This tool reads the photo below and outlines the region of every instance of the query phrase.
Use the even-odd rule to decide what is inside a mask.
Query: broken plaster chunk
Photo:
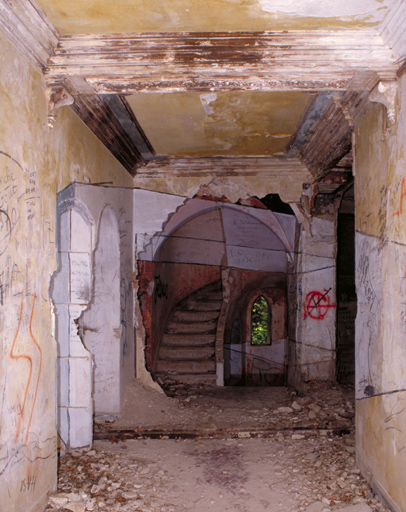
[[[306,508],[306,512],[322,512],[322,511],[325,507],[324,503],[323,503],[320,501],[315,501],[315,502],[311,504]]]
[[[309,419],[312,420],[316,419],[317,416],[315,412],[316,411],[310,410],[308,414]]]
[[[92,499],[86,503],[86,511],[92,512],[93,511],[96,509],[97,503],[95,499]]]
[[[82,500],[81,496],[79,494],[75,493],[69,493],[67,496],[68,500],[71,502],[76,503],[80,503]]]
[[[321,410],[321,407],[319,405],[312,403],[308,405],[308,408],[313,411],[317,414],[319,414]]]
[[[300,440],[305,438],[306,437],[302,434],[293,434],[291,438],[293,439],[291,440]]]
[[[336,512],[372,512],[372,510],[367,503],[360,501],[357,503],[355,503],[359,500],[357,499],[362,500],[362,498],[355,498],[353,501],[354,504],[349,506],[344,507],[337,510]]]
[[[64,493],[60,493],[53,495],[49,496],[49,503],[53,506],[59,508],[63,507],[67,504],[69,500],[68,499]]]
[[[122,494],[123,498],[124,498],[129,501],[131,500],[135,500],[139,498],[139,497],[138,493],[129,491],[127,492],[123,492]]]
[[[294,410],[290,407],[279,407],[277,410],[278,412],[283,413],[292,413],[293,411]]]
[[[71,502],[65,505],[64,504],[64,509],[68,510],[72,512],[85,512],[85,507],[83,503],[82,503]]]
[[[302,406],[295,401],[291,404],[291,408],[295,410],[296,411],[300,411],[302,408]]]

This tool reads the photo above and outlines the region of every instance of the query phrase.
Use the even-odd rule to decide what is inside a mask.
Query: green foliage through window
[[[270,314],[269,305],[265,297],[261,295],[254,302],[251,312],[251,344],[256,345],[262,345],[269,344],[270,342],[269,328],[270,324]]]

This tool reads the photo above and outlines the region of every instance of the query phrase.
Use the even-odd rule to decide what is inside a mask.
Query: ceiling
[[[375,24],[383,19],[389,7],[393,6],[395,0],[322,0],[221,0],[116,0],[112,2],[108,0],[40,0],[39,3],[59,33],[63,35],[81,34],[167,32],[260,31],[285,30],[301,30],[359,28]]]
[[[45,73],[54,107],[71,103],[74,110],[133,175],[167,158],[177,159],[218,157],[229,158],[289,158],[298,160],[309,169],[315,180],[324,181],[324,189],[331,191],[350,181],[351,160],[345,157],[351,149],[351,134],[354,123],[366,108],[370,93],[381,80],[393,80],[396,76],[396,63],[390,47],[382,39],[382,27],[398,0],[208,0],[61,0],[36,0],[59,35],[59,44],[49,62]],[[331,169],[340,174],[332,179]]]

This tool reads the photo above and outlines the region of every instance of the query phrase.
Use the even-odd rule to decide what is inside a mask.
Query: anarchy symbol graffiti
[[[304,320],[308,317],[317,320],[323,320],[327,314],[327,313],[330,308],[334,308],[337,306],[334,304],[330,304],[330,300],[329,293],[331,291],[331,287],[328,291],[325,288],[323,292],[317,291],[312,291],[307,294],[304,303]]]

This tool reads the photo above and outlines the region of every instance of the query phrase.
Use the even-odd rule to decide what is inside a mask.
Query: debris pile
[[[156,463],[143,460],[135,460],[124,453],[120,454],[115,454],[92,449],[94,450],[76,450],[65,455],[59,462],[58,492],[50,496],[47,511],[58,510],[77,512],[93,511],[98,512],[175,512],[175,508],[170,504],[164,505],[158,496],[158,489],[162,487],[165,476],[165,471],[159,468]]]
[[[69,452],[59,459],[58,491],[50,497],[47,511],[97,512],[205,512],[267,510],[287,512],[389,512],[374,494],[356,466],[353,423],[354,413],[353,389],[319,383],[309,383],[301,394],[285,388],[184,388],[178,393],[175,385],[169,383],[175,399],[134,382],[129,391],[121,418],[99,418],[95,430],[111,433],[108,441],[96,441],[93,449]],[[146,428],[159,427],[165,435],[158,439],[143,439],[121,442],[113,434],[119,428]],[[215,439],[187,438],[188,428],[197,432],[204,427],[227,432],[228,428],[239,429],[238,435]],[[260,428],[267,429],[267,436],[251,436],[250,432]],[[181,432],[178,439],[168,439],[175,428]]]
[[[304,512],[334,512],[346,507],[364,504],[363,512],[389,512],[377,498],[355,464],[354,434],[332,437],[325,431],[300,434],[284,432],[277,433],[273,439],[183,440],[149,440],[120,443],[95,442],[95,449],[71,452],[60,459],[58,492],[50,496],[47,511],[68,510],[75,512],[93,511],[98,512],[199,512],[207,506],[202,503],[202,509],[188,502],[180,487],[192,489],[197,495],[206,493],[207,498],[214,502],[219,493],[242,507],[223,510],[249,510],[254,495],[259,493],[252,486],[262,485],[272,504],[272,492],[284,493],[281,511]],[[265,479],[263,473],[264,467],[269,468]],[[211,510],[217,512],[223,509],[212,506]],[[195,472],[201,470],[197,478]]]

